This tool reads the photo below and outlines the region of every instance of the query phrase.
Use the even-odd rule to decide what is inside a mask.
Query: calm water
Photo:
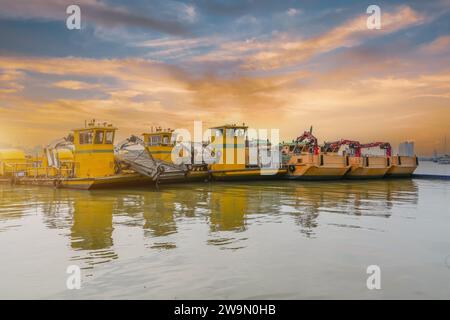
[[[146,298],[151,299],[240,298],[450,298],[450,212],[449,208],[450,182],[423,180],[379,180],[366,182],[272,182],[171,185],[162,187],[161,191],[137,189],[94,191],[55,190],[51,188],[0,186],[0,298]],[[66,290],[66,267],[74,263],[82,268],[82,289]],[[366,287],[366,267],[373,264],[380,265],[382,289],[369,291]]]
[[[441,175],[445,175],[450,176],[450,165],[448,164],[438,164],[431,161],[421,161],[420,160],[419,165],[415,171],[416,174],[424,174]]]

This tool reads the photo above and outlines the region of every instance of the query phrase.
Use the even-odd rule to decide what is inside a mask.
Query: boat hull
[[[380,168],[372,168],[356,167],[352,167],[345,176],[346,179],[374,179],[383,178],[389,169],[388,167]]]
[[[392,164],[387,173],[386,172],[386,177],[411,177],[418,165],[418,161],[417,157],[397,156],[393,157],[392,158]]]
[[[386,174],[386,177],[411,177],[414,172],[416,168],[415,166],[401,166],[393,165],[388,171]]]
[[[65,178],[61,179],[53,178],[35,178],[27,177],[15,180],[15,183],[19,185],[34,185],[61,188],[65,188],[87,190],[110,188],[128,186],[133,185],[154,184],[154,181],[150,178],[137,174],[131,173],[129,174],[120,174],[112,176],[97,178]]]
[[[295,165],[295,171],[290,170],[286,177],[287,179],[300,180],[331,180],[342,179],[349,169],[348,167],[327,167],[311,165]]]
[[[169,183],[192,182],[197,181],[202,181],[209,180],[209,172],[207,171],[189,171],[183,176],[178,175],[174,176],[169,176],[161,175],[159,180],[157,181],[162,184]]]
[[[210,171],[211,179],[216,181],[231,180],[265,180],[276,179],[281,176],[286,174],[287,170],[283,169],[265,169],[261,170],[260,168],[246,168],[244,169],[220,170]]]

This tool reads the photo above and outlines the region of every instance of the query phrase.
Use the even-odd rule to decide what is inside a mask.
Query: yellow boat
[[[62,188],[91,189],[152,183],[152,179],[134,172],[122,170],[120,166],[115,160],[114,151],[114,137],[117,129],[108,123],[99,123],[94,120],[83,128],[73,129],[73,134],[50,145],[44,150],[45,154],[34,159],[26,171],[26,176],[16,178],[15,184],[25,184],[51,186]]]
[[[182,147],[179,152],[179,157],[187,159],[186,164],[175,164],[172,159],[172,153],[176,145],[176,138],[172,129],[164,129],[160,127],[151,128],[151,132],[142,134],[144,145],[152,157],[154,159],[170,166],[183,166],[183,170],[187,172],[183,178],[177,177],[173,177],[161,178],[160,182],[176,182],[208,179],[209,175],[208,168],[204,163],[200,164],[195,164],[194,161],[193,152]]]
[[[316,138],[312,135],[311,130],[309,132],[305,131],[303,135],[299,137],[293,143],[282,144],[282,154],[283,162],[288,169],[288,173],[286,177],[289,179],[310,180],[317,180],[340,179],[347,173],[350,168],[348,157],[333,153],[322,152],[319,147]]]
[[[287,173],[286,169],[280,168],[266,168],[260,164],[258,159],[255,163],[250,163],[249,141],[247,139],[248,126],[245,125],[228,124],[210,128],[212,130],[211,139],[211,153],[216,159],[213,163],[209,165],[209,171],[213,180],[222,180],[257,179],[269,179],[276,178]],[[257,151],[255,157],[260,160],[260,150],[257,146]]]
[[[142,134],[144,141],[145,146],[152,155],[153,158],[164,161],[168,163],[172,163],[172,151],[174,147],[174,143],[172,139],[173,133],[173,129],[163,129],[160,127],[156,127],[154,130],[152,126],[151,132]]]

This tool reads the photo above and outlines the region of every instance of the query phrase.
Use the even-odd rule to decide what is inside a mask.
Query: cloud
[[[447,35],[439,37],[430,43],[426,44],[420,49],[426,53],[433,54],[447,53],[450,53],[450,35]]]
[[[185,10],[186,15],[188,19],[188,21],[193,22],[194,22],[198,19],[198,15],[195,7],[191,5],[186,5]]]
[[[351,19],[344,23],[319,36],[292,42],[285,42],[283,38],[259,45],[264,49],[255,54],[248,57],[243,67],[246,69],[260,69],[267,70],[295,64],[306,60],[323,53],[328,52],[341,47],[351,47],[369,39],[382,36],[409,27],[423,23],[426,18],[406,5],[398,8],[393,12],[387,12],[382,15],[382,30],[368,30],[366,24],[367,16],[361,16]]]
[[[79,81],[67,80],[63,80],[65,81],[60,81],[53,83],[53,86],[59,88],[67,89],[72,90],[82,90],[98,88],[100,86],[98,85]]]
[[[314,37],[300,39],[298,35],[280,32],[258,38],[250,38],[243,41],[223,41],[214,49],[202,54],[198,54],[192,58],[192,62],[203,63],[215,63],[232,62],[239,65],[242,71],[271,70],[293,66],[309,61],[323,54],[339,48],[349,48],[358,46],[375,38],[382,37],[400,30],[425,23],[431,19],[407,6],[400,6],[389,12],[384,12],[382,16],[382,30],[368,30],[366,23],[367,15],[363,15],[352,18],[326,32]]]
[[[224,122],[245,122],[256,127],[281,128],[282,139],[290,139],[313,123],[321,141],[346,137],[369,141],[375,139],[391,140],[394,144],[404,137],[410,138],[413,132],[424,132],[415,136],[420,152],[428,152],[430,148],[425,140],[447,127],[446,120],[450,115],[448,104],[450,93],[450,69],[437,72],[406,73],[402,76],[391,76],[405,67],[394,60],[388,63],[370,63],[362,69],[358,64],[338,65],[325,71],[311,69],[280,74],[238,75],[227,78],[209,74],[192,75],[178,67],[141,59],[101,59],[0,57],[0,63],[4,71],[3,80],[13,79],[23,87],[27,78],[53,75],[65,79],[52,83],[57,86],[77,90],[89,88],[103,94],[95,98],[78,98],[64,96],[64,92],[55,92],[42,101],[26,98],[18,92],[5,93],[0,104],[0,126],[10,134],[4,141],[25,144],[43,144],[62,135],[88,118],[102,118],[114,122],[120,129],[120,138],[145,131],[151,124],[172,127],[189,127],[194,120],[204,120],[206,126],[220,124]],[[415,64],[411,57],[403,56],[399,60],[410,59],[409,64]],[[75,77],[82,77],[87,81],[74,81]],[[374,75],[373,70],[378,70],[384,74]],[[99,84],[91,88],[90,83]]]
[[[24,74],[22,71],[13,69],[0,69],[0,97],[6,94],[15,94],[22,90],[23,90],[24,86],[20,82],[24,79]]]
[[[158,38],[136,42],[132,45],[139,48],[148,48],[149,50],[147,57],[158,59],[158,58],[171,59],[180,59],[191,55],[191,56],[199,50],[216,46],[221,40],[220,38],[208,37],[189,38],[173,37],[167,37],[165,38]]]
[[[271,77],[260,79],[241,77],[228,80],[213,76],[192,76],[177,67],[140,59],[105,59],[49,58],[0,57],[0,64],[10,72],[21,70],[31,76],[39,78],[47,74],[67,78],[52,84],[55,86],[75,90],[90,88],[99,92],[107,98],[84,99],[66,98],[63,92],[55,92],[44,101],[34,101],[21,95],[10,94],[0,103],[1,121],[8,119],[3,125],[7,127],[20,137],[25,137],[34,144],[50,138],[50,134],[30,135],[32,128],[36,130],[46,122],[64,124],[70,129],[78,122],[82,123],[85,118],[102,117],[107,114],[109,119],[121,127],[132,129],[142,128],[144,123],[149,123],[182,127],[190,124],[194,120],[220,119],[224,121],[235,121],[243,118],[250,108],[258,108],[261,112],[273,110],[273,105],[284,105],[282,95],[275,94],[290,77]],[[97,83],[109,78],[109,84],[92,87],[86,82],[70,80],[76,77],[89,78]],[[253,116],[254,120],[264,121],[265,113]],[[5,108],[5,103],[12,104],[14,108]],[[15,128],[29,128],[22,132]]]
[[[288,16],[292,17],[297,15],[301,13],[301,10],[294,8],[289,8],[286,13]]]
[[[189,127],[193,120],[204,120],[205,126],[218,125],[224,122],[245,122],[255,127],[280,128],[282,139],[290,139],[313,124],[320,140],[351,138],[366,141],[378,139],[389,140],[394,144],[403,139],[414,137],[420,152],[427,153],[433,148],[427,141],[448,131],[450,84],[450,68],[446,51],[449,36],[442,36],[420,46],[407,39],[401,43],[387,43],[378,48],[370,45],[370,40],[425,23],[428,17],[403,5],[383,14],[383,30],[366,30],[365,16],[353,17],[318,35],[303,38],[291,33],[266,34],[238,41],[240,34],[235,37],[209,35],[202,37],[167,36],[135,41],[134,45],[142,49],[146,48],[152,58],[167,56],[181,58],[170,64],[142,58],[100,59],[73,57],[44,57],[0,56],[0,127],[3,133],[0,142],[19,144],[44,144],[90,118],[105,118],[120,127],[119,138],[143,132],[151,125],[174,127]],[[34,83],[40,83],[50,92],[39,99],[33,99],[28,95]],[[82,90],[92,90],[88,97]],[[286,7],[278,13],[286,15]]]
[[[169,34],[178,35],[185,35],[190,33],[189,24],[184,23],[180,23],[179,17],[187,17],[188,22],[194,22],[196,18],[196,12],[194,7],[181,4],[183,12],[174,11],[171,16],[158,17],[147,14],[133,12],[124,7],[116,5],[114,6],[104,1],[88,0],[79,0],[75,3],[81,8],[81,19],[98,26],[110,28],[121,27],[133,27],[147,29]],[[10,18],[37,19],[56,21],[63,21],[67,18],[66,7],[72,3],[62,0],[17,0],[13,1],[1,0],[0,3],[1,10],[0,15]]]

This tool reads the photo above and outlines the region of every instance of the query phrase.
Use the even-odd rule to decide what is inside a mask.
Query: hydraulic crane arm
[[[60,161],[58,155],[57,150],[61,148],[66,148],[72,150],[73,150],[74,147],[72,139],[70,135],[69,137],[59,139],[52,142],[44,148],[44,152],[47,158],[48,165],[49,167],[60,168]]]
[[[302,135],[296,138],[295,142],[297,143],[301,143],[305,141],[307,141],[306,143],[310,144],[313,146],[317,146],[318,144],[317,138],[314,136],[313,136],[311,132],[305,131]]]
[[[380,149],[382,149],[386,150],[386,154],[387,156],[391,156],[392,154],[392,148],[389,142],[372,142],[370,143],[369,143],[361,145],[361,148],[365,148],[380,147]]]
[[[344,145],[348,145],[352,150],[353,148],[356,157],[360,157],[361,155],[361,145],[359,141],[350,140],[346,139],[342,139],[337,141],[325,143],[324,147],[326,152],[337,152],[343,144]]]

